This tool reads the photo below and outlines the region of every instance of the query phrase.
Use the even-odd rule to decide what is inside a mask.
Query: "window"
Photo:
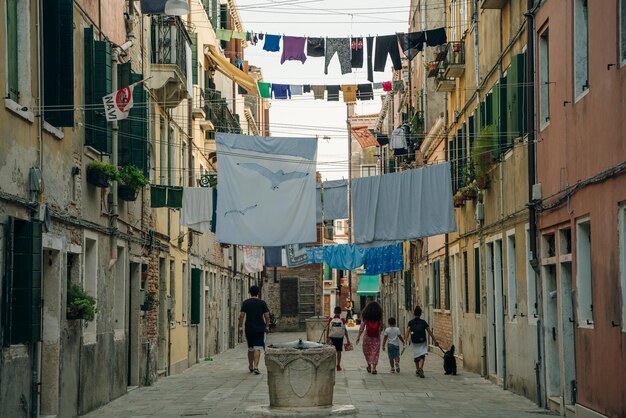
[[[201,302],[202,280],[202,271],[196,268],[192,268],[191,273],[191,301],[190,324],[200,324],[201,320]]]
[[[450,287],[451,275],[449,271],[446,275],[444,270],[444,296],[445,310],[451,311],[451,306]],[[452,256],[452,261],[453,269],[457,268],[458,255]],[[453,279],[457,280],[457,276]],[[456,270],[455,273],[456,275]]]
[[[361,168],[361,177],[365,177],[374,176],[378,174],[376,165],[362,165]]]
[[[99,269],[98,250],[98,240],[96,235],[89,234],[85,233],[84,248],[84,253],[83,288],[86,293],[98,300],[97,293],[98,273]],[[83,331],[83,340],[84,344],[91,344],[96,343],[96,338],[98,315],[96,312],[96,318],[92,321],[86,322]]]
[[[530,248],[530,233],[529,228],[527,225],[525,234],[526,262],[527,295],[527,307],[529,322],[532,321],[535,325],[538,314],[537,291],[537,280],[535,271],[531,264],[532,256]]]
[[[588,41],[588,0],[574,0],[574,89],[574,96],[577,98],[589,88],[588,65],[589,54]]]
[[[620,0],[620,22],[619,26],[620,32],[620,57],[622,65],[626,65],[626,0]]]
[[[540,119],[539,124],[541,129],[545,128],[549,123],[550,117],[550,101],[549,92],[550,88],[549,79],[549,32],[547,29],[540,35],[539,44],[539,84],[540,82],[539,91]]]
[[[175,170],[175,150],[174,129],[172,126],[169,126],[168,145],[168,185],[172,186],[174,185],[175,175],[174,168]]]
[[[43,119],[54,127],[74,127],[74,121],[74,41],[73,0],[47,0],[43,3],[42,26],[43,48],[43,74],[44,92],[43,103],[44,109],[55,109],[52,111],[44,111]]]
[[[167,153],[166,148],[166,132],[165,121],[163,117],[160,117],[160,123],[159,146],[159,155],[160,175],[159,173],[160,180],[159,184],[166,185],[167,169],[166,157]]]
[[[171,260],[170,262],[169,283],[170,308],[171,311],[170,317],[173,322],[175,319],[176,296],[175,287],[176,287],[175,272],[175,261]]]
[[[94,27],[84,28],[84,93],[85,109],[84,114],[85,136],[85,144],[92,147],[102,153],[110,153],[112,146],[112,128],[99,106],[94,106],[102,103],[102,97],[112,92],[112,75],[111,44],[106,41],[94,41]]]
[[[126,298],[125,300],[127,282],[126,278],[127,272],[126,247],[122,246],[117,246],[117,258],[114,281],[114,310],[113,315],[115,335],[113,336],[117,339],[123,338],[126,322]]]
[[[413,294],[413,282],[412,275],[411,271],[405,271],[404,276],[405,303],[405,309],[411,311],[413,310],[412,296]]]
[[[480,274],[480,249],[477,245],[474,249],[474,285],[475,301],[474,299],[475,305],[475,313],[480,314],[481,312],[481,297]]]
[[[450,5],[450,35],[451,37],[449,41],[457,41],[457,4],[456,0],[451,0]],[[463,3],[467,0],[460,0],[461,3]]]
[[[187,144],[184,142],[180,142],[182,143],[181,152],[181,175],[179,184],[182,186],[186,186],[186,176],[187,160],[186,155],[187,157]]]
[[[441,309],[441,294],[440,271],[440,260],[435,260],[431,265],[431,275],[433,279],[432,284],[433,282],[433,303],[435,309]]]
[[[468,20],[467,11],[467,4],[468,2],[464,0],[461,0],[459,4],[460,14],[460,37],[462,38],[464,35],[467,29],[467,18]]]
[[[18,66],[19,59],[18,52],[18,0],[6,0],[6,37],[7,59],[7,76],[8,88],[6,97],[18,103],[19,97],[19,90],[18,79],[19,75]]]
[[[140,169],[147,175],[148,173],[148,137],[147,133],[148,129],[148,119],[147,110],[149,105],[146,91],[143,84],[135,86],[133,93],[133,101],[143,105],[133,107],[129,113],[129,118],[119,122],[119,145],[118,160],[120,166],[132,165]],[[132,72],[130,63],[118,64],[118,88],[127,86],[140,81],[143,79],[143,75]]]
[[[181,297],[182,303],[182,321],[185,322],[187,321],[188,297],[188,280],[186,268],[187,267],[184,262],[182,265],[182,293]]]
[[[280,283],[280,294],[281,314],[282,316],[289,315],[297,315],[299,310],[298,309],[298,278],[281,278]]]
[[[589,326],[593,326],[593,296],[591,255],[591,228],[590,221],[588,218],[577,222],[577,237],[576,235],[577,251],[576,259],[577,267],[576,288],[578,315],[578,325],[584,327]]]
[[[469,307],[469,274],[468,255],[467,251],[463,251],[463,264],[464,286],[464,298],[465,312],[468,313],[470,312]]]
[[[513,320],[517,315],[518,311],[517,292],[517,267],[516,244],[515,236],[514,233],[507,236],[506,250],[507,252],[508,293],[507,304],[509,320]]]
[[[622,331],[626,331],[626,204],[620,205],[618,219],[619,225],[618,229],[619,241],[619,256],[621,295],[622,307],[621,305],[622,315]]]

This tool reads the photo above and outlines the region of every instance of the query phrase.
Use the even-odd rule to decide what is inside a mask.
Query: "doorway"
[[[488,323],[488,365],[489,375],[497,379],[503,376],[504,323],[503,298],[503,274],[502,251],[502,239],[497,239],[486,244],[486,264]]]
[[[130,265],[128,307],[129,305],[128,326],[128,367],[127,376],[128,386],[138,386],[140,382],[139,376],[140,356],[140,338],[139,319],[140,313],[139,306],[140,304],[139,297],[141,282],[141,271],[142,265],[139,263],[131,262]]]
[[[65,286],[62,271],[62,255],[60,251],[44,248],[42,264],[42,336],[40,364],[41,381],[40,392],[40,415],[57,415],[59,410],[60,356],[60,328],[62,316],[66,310],[61,308],[62,304],[61,286]]]
[[[446,306],[446,308],[451,310],[453,331],[453,344],[455,345],[456,353],[460,355],[460,331],[461,311],[459,308],[460,303],[459,292],[460,268],[460,264],[459,253],[455,253],[451,257],[450,276],[451,274],[451,297],[449,298],[450,306]]]

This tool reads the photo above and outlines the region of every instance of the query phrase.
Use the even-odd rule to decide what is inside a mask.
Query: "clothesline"
[[[374,100],[374,90],[382,90],[385,92],[405,92],[405,84],[403,80],[390,81],[375,83],[345,84],[287,84],[263,82],[257,82],[258,87],[261,98],[290,99],[294,96],[301,96],[308,93],[312,93],[315,100],[320,100],[335,101],[339,101],[339,91],[343,96],[344,102],[355,102],[358,100]]]

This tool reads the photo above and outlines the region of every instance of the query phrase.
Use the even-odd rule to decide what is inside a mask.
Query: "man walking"
[[[254,285],[250,287],[249,292],[251,297],[243,302],[241,308],[239,318],[239,335],[241,336],[244,330],[243,323],[245,316],[245,331],[248,348],[248,352],[249,370],[257,375],[261,373],[258,368],[261,350],[265,348],[265,333],[269,331],[269,309],[266,303],[258,297],[260,290],[258,286]]]

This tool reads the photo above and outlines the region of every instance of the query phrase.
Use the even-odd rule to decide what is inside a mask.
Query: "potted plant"
[[[118,187],[118,197],[123,200],[128,201],[135,201],[139,190],[149,184],[149,180],[140,169],[132,165],[128,165],[119,170],[119,177],[120,183]]]
[[[141,310],[146,311],[148,311],[155,307],[159,305],[159,301],[157,297],[155,292],[150,291],[146,291],[144,295],[144,301],[142,305],[141,306]]]
[[[460,189],[459,191],[457,191],[453,197],[453,203],[454,207],[462,207],[464,203],[464,199],[463,194]]]
[[[87,169],[87,181],[91,184],[95,186],[105,188],[110,186],[109,182],[112,180],[117,180],[119,175],[117,168],[113,165],[109,163],[102,161],[98,160],[94,160],[88,164]]]
[[[76,320],[81,319],[87,321],[93,321],[97,311],[95,298],[89,295],[77,284],[71,284],[68,289],[67,295],[66,316],[67,320]]]
[[[478,194],[478,190],[474,184],[470,183],[462,189],[463,198],[466,200],[472,200],[476,198]]]
[[[489,187],[489,173],[494,161],[492,152],[496,141],[495,128],[493,125],[489,125],[480,132],[473,145],[472,150],[472,158],[477,187],[481,189],[485,189]]]

